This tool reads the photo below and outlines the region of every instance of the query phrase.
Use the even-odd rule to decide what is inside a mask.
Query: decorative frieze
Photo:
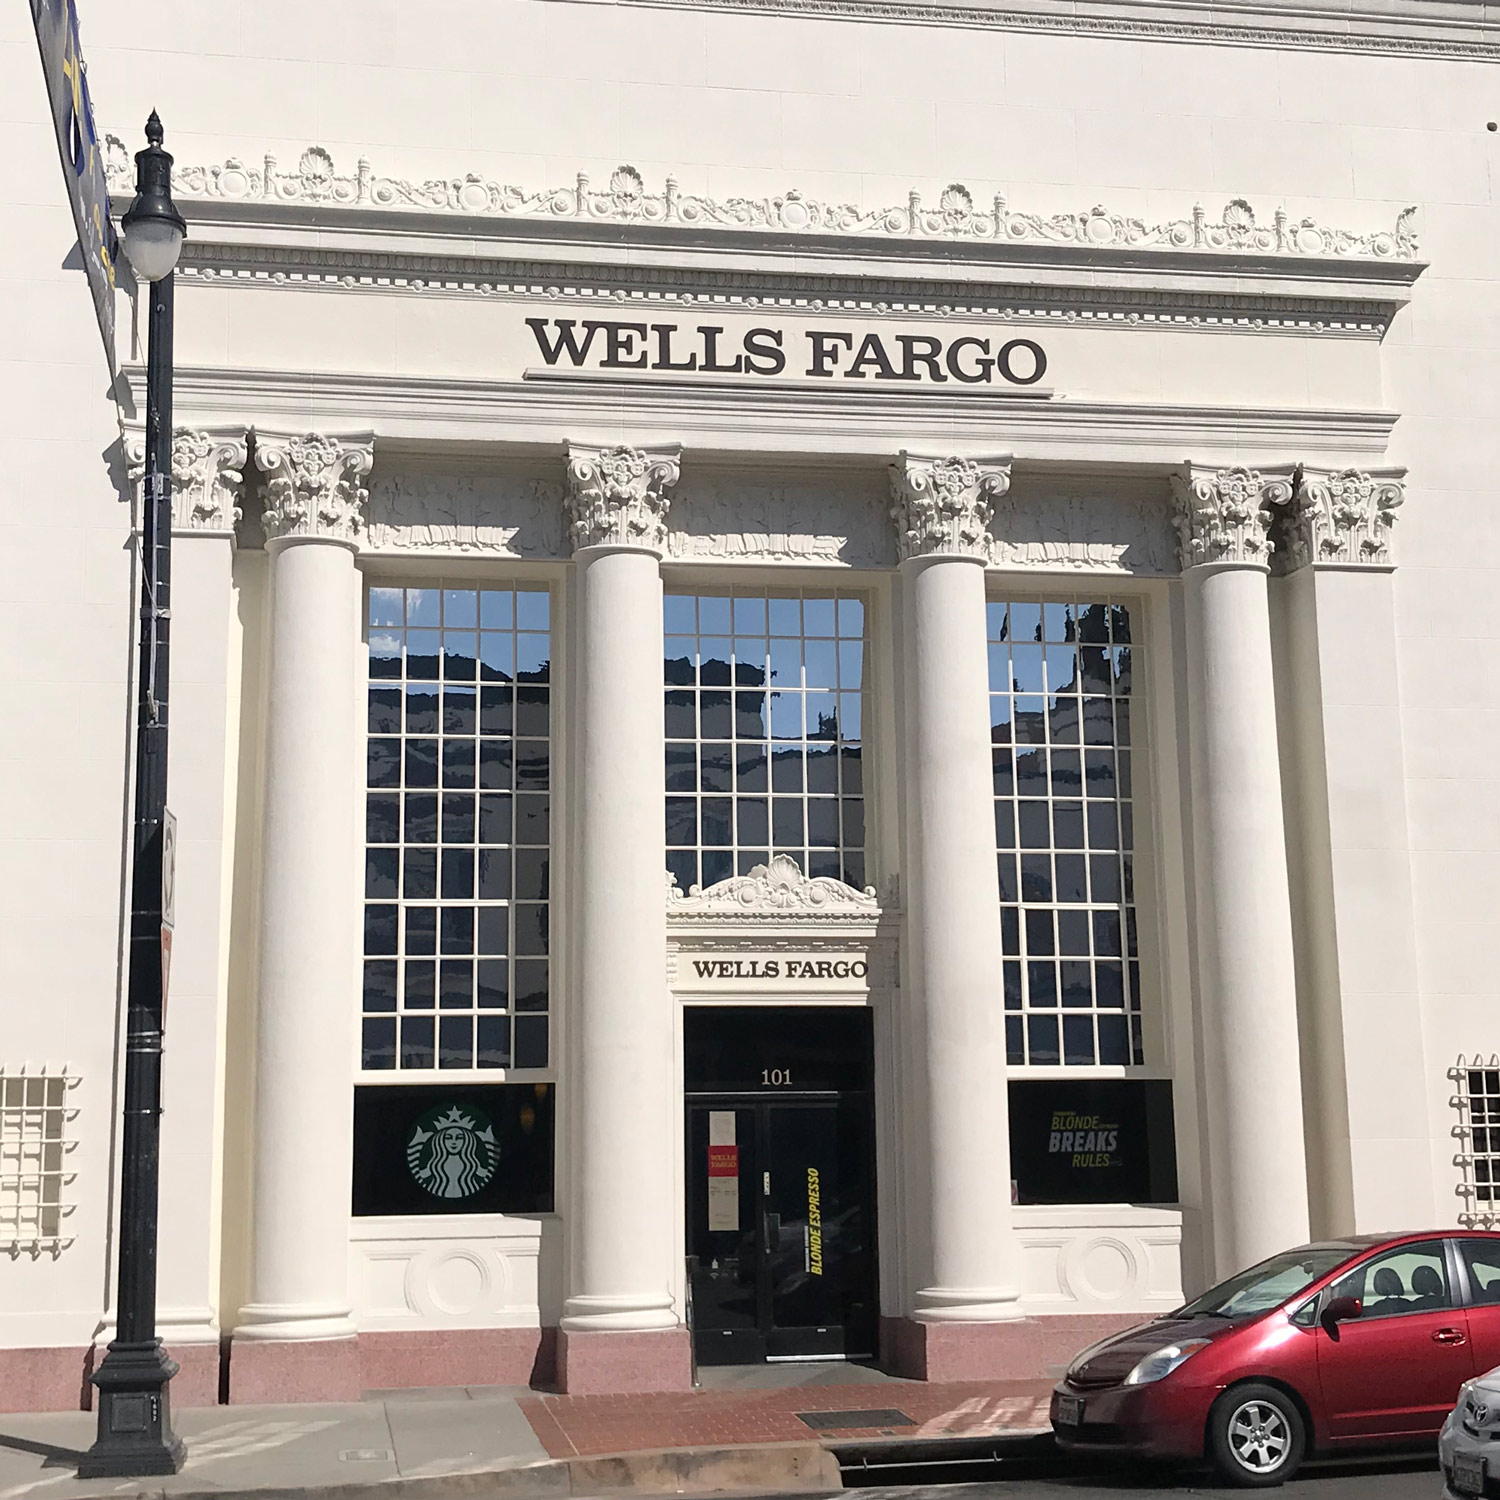
[[[891,468],[892,514],[896,529],[899,560],[942,554],[968,556],[988,562],[991,549],[990,525],[994,503],[1007,493],[1010,483],[1010,457],[973,459],[955,457],[929,458],[904,452]]]
[[[357,544],[365,530],[368,490],[365,483],[373,464],[374,434],[334,435],[315,433],[282,436],[257,429],[254,453],[255,466],[267,476],[266,500],[262,520],[267,541],[297,537],[312,537]]]
[[[195,531],[232,536],[241,514],[239,503],[247,454],[247,433],[244,427],[204,429],[183,427],[174,429],[171,452],[172,525],[174,532]],[[123,444],[129,482],[139,511],[145,472],[145,430],[134,426],[124,430]]]
[[[383,463],[381,476],[371,484],[366,542],[369,551],[512,558],[558,559],[566,556],[564,541],[564,490],[555,480],[521,476],[386,473]]]
[[[367,158],[359,158],[353,173],[339,173],[328,150],[313,145],[302,152],[295,169],[283,170],[274,155],[266,152],[255,166],[235,156],[218,165],[176,167],[173,186],[179,197],[449,213],[495,218],[556,219],[783,233],[1061,245],[1108,250],[1412,260],[1416,259],[1415,208],[1403,209],[1392,228],[1363,233],[1290,216],[1283,207],[1261,217],[1245,198],[1231,199],[1215,218],[1199,203],[1183,218],[1153,222],[1096,205],[1080,211],[1047,215],[1014,210],[1003,193],[981,203],[964,183],[950,182],[932,203],[913,187],[902,203],[874,208],[822,200],[793,188],[779,194],[721,199],[684,192],[671,176],[659,192],[649,191],[639,170],[620,164],[601,188],[580,172],[571,186],[532,190],[473,174],[419,181],[376,174]],[[125,192],[133,179],[129,153],[117,136],[105,137],[110,186]]]
[[[1331,472],[1303,471],[1295,493],[1286,506],[1285,524],[1277,533],[1286,571],[1305,565],[1387,566],[1391,563],[1390,534],[1396,511],[1404,501],[1404,470],[1365,471],[1346,469]]]
[[[595,448],[569,443],[567,456],[568,502],[574,551],[597,546],[633,547],[660,552],[665,550],[670,499],[666,492],[680,479],[680,446],[644,450],[625,446]]]
[[[1174,521],[1178,535],[1181,568],[1216,563],[1267,565],[1270,554],[1269,530],[1275,515],[1270,507],[1283,506],[1293,497],[1293,471],[1266,473],[1240,466],[1202,469],[1190,465],[1172,477]]]

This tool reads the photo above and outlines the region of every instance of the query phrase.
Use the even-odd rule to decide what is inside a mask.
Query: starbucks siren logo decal
[[[418,1184],[438,1198],[457,1199],[469,1197],[489,1183],[495,1172],[501,1152],[490,1120],[483,1112],[470,1106],[439,1105],[423,1114],[414,1125],[406,1147],[407,1164]]]

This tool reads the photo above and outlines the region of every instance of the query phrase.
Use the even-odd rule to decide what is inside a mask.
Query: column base
[[[1076,1353],[1102,1337],[1143,1322],[1148,1315],[1140,1313],[1057,1315],[991,1323],[927,1322],[908,1317],[882,1318],[880,1330],[881,1364],[891,1372],[911,1379],[939,1382],[982,1380],[1035,1380],[1059,1377]]]
[[[248,1338],[237,1334],[232,1337],[228,1354],[227,1395],[228,1404],[268,1404],[359,1401],[362,1391],[358,1338],[354,1337],[296,1340]]]
[[[557,1344],[557,1389],[568,1394],[629,1394],[682,1391],[692,1389],[691,1347],[689,1330],[680,1327],[673,1329],[609,1332],[559,1330]]]

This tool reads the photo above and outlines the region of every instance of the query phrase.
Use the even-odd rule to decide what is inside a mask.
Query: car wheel
[[[1231,1484],[1244,1487],[1268,1487],[1280,1485],[1298,1469],[1304,1455],[1306,1443],[1305,1425],[1295,1404],[1282,1390],[1266,1384],[1250,1382],[1233,1387],[1217,1399],[1208,1423],[1209,1456],[1219,1474]]]

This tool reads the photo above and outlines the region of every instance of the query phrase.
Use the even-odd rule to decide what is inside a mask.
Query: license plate
[[[1076,1426],[1082,1423],[1084,1412],[1084,1402],[1081,1398],[1063,1395],[1058,1398],[1057,1409],[1057,1420],[1061,1425]]]
[[[1462,1494],[1483,1495],[1486,1479],[1486,1463],[1483,1457],[1457,1454],[1453,1458],[1452,1488]]]

